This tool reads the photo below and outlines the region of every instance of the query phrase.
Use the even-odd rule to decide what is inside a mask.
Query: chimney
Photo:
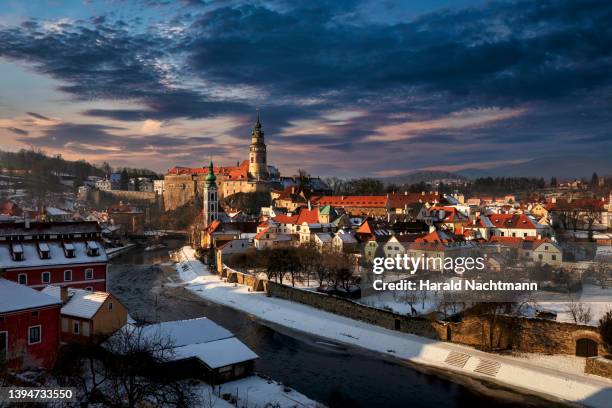
[[[61,286],[60,289],[60,297],[63,304],[67,303],[69,296],[68,291],[68,287],[66,286]]]

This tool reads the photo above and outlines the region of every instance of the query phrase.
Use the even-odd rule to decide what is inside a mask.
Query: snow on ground
[[[612,310],[612,288],[602,289],[598,286],[590,284],[584,284],[581,291],[573,296],[573,301],[583,303],[592,310],[592,318],[588,325],[597,326],[599,320],[608,310]],[[567,294],[552,294],[540,292],[542,299],[537,301],[537,305],[539,309],[548,310],[553,311],[557,313],[557,321],[575,323],[568,309],[569,307],[570,299]]]
[[[524,354],[515,355],[516,358],[525,360],[539,366],[575,374],[582,375],[584,372],[586,360],[584,357],[579,357],[571,355],[545,355],[534,353],[522,353]]]
[[[398,314],[411,315],[411,305],[414,307],[418,315],[425,315],[440,309],[444,292],[431,290],[427,291],[381,291],[371,295],[363,297],[356,301],[367,306],[393,311]],[[453,307],[449,305],[446,311],[448,315],[452,315],[461,311],[461,307],[458,301]],[[445,281],[450,282],[458,278],[450,278]],[[447,295],[455,295],[455,292],[446,292]],[[462,292],[457,292],[457,300]]]
[[[311,408],[322,407],[324,406],[310,399],[304,395],[280,383],[257,376],[251,376],[246,378],[226,383],[220,386],[220,395],[229,394],[237,401],[237,407],[252,408],[263,408],[268,406],[279,408]]]
[[[217,276],[209,273],[204,265],[197,261],[193,248],[185,247],[180,251],[176,268],[187,289],[207,300],[249,313],[265,321],[332,340],[391,355],[404,360],[486,379],[527,390],[595,407],[609,407],[609,402],[612,398],[612,380],[563,370],[564,363],[550,359],[547,366],[535,364],[528,359],[485,353],[466,346],[437,341],[409,334],[402,333],[330,313],[305,305],[267,296],[260,292],[252,292],[245,286],[225,282]],[[491,360],[500,363],[500,368],[494,378],[475,371],[481,360]],[[470,355],[469,360],[462,368],[449,365],[445,360],[451,351]]]

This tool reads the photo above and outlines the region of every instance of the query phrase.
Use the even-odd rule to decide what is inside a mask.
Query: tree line
[[[285,247],[267,248],[259,251],[254,249],[243,254],[235,254],[228,259],[228,266],[241,269],[252,269],[256,272],[263,272],[269,281],[273,281],[282,284],[289,281],[293,287],[298,283],[305,283],[309,285],[312,280],[320,287],[326,287],[335,290],[349,292],[361,279],[353,273],[355,269],[355,263],[348,254],[335,252],[328,250],[321,251],[313,244],[299,247]]]

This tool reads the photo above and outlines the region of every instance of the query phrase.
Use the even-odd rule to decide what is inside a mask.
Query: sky
[[[247,158],[251,127],[259,113],[268,145],[268,161],[287,175],[302,167],[314,175],[347,177],[390,176],[423,169],[447,170],[482,169],[547,157],[558,157],[561,164],[566,156],[612,157],[612,1],[499,1],[283,0],[257,1],[221,0],[63,0],[3,0],[0,12],[0,149],[12,151],[32,147],[68,158],[121,166],[144,167],[163,172],[175,165],[204,167],[211,157],[218,164],[232,165]]]

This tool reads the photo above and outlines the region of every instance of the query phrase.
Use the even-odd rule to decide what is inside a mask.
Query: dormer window
[[[63,244],[65,256],[68,258],[74,258],[75,256],[76,251],[75,250],[74,244],[70,243],[65,243]]]
[[[38,246],[38,250],[40,259],[50,259],[50,249],[47,243],[39,243]]]
[[[87,244],[87,252],[88,256],[94,257],[99,255],[99,248],[97,243],[93,241],[88,241]]]
[[[13,260],[14,261],[22,261],[25,259],[24,255],[23,246],[20,244],[13,244],[11,249]]]

